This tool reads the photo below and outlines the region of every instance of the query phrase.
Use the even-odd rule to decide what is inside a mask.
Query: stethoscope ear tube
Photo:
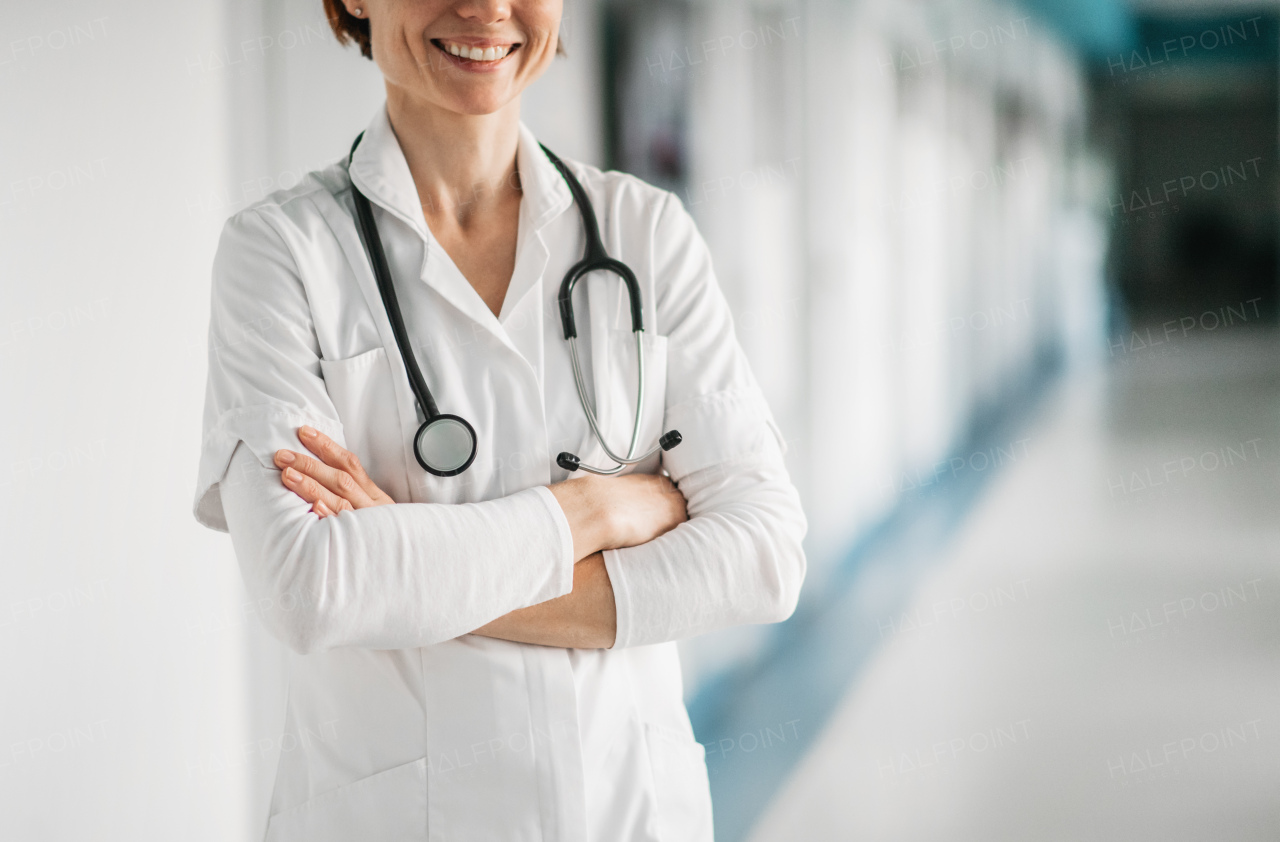
[[[642,301],[639,284],[632,270],[624,263],[610,257],[603,245],[594,209],[581,184],[559,157],[546,147],[540,144],[544,152],[563,177],[568,186],[582,218],[586,242],[584,257],[567,272],[562,282],[558,295],[558,302],[565,339],[575,338],[577,334],[572,302],[573,288],[582,277],[591,271],[605,271],[614,273],[622,279],[627,287],[632,319],[632,331],[644,330]]]
[[[576,324],[572,300],[573,291],[577,283],[587,274],[594,271],[610,272],[618,276],[627,287],[633,332],[644,330],[643,309],[639,284],[633,272],[626,264],[608,257],[593,257],[589,255],[569,269],[562,281],[557,298],[565,340],[577,337]]]
[[[636,456],[635,451],[644,407],[644,351],[642,337],[644,329],[642,301],[639,283],[629,266],[610,257],[603,245],[593,207],[580,183],[564,163],[543,145],[543,150],[565,180],[582,217],[586,242],[584,257],[566,273],[558,293],[558,304],[565,339],[570,343],[570,352],[579,398],[591,429],[606,456],[616,463],[612,468],[599,468],[584,464],[576,454],[561,452],[556,461],[558,466],[571,473],[580,470],[600,475],[614,475],[662,450],[668,451],[682,442],[682,435],[673,429],[660,436],[658,444],[642,455]],[[619,277],[627,288],[632,320],[632,328],[637,344],[637,388],[636,413],[630,445],[624,458],[613,452],[603,438],[588,397],[576,345],[577,334],[572,297],[575,286],[584,276],[593,271],[611,272]]]

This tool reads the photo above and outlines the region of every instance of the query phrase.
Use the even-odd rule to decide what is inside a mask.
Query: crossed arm
[[[683,431],[687,443],[663,459],[681,488],[653,476],[585,477],[467,505],[397,504],[371,482],[350,454],[318,435],[301,448],[290,433],[300,424],[332,422],[335,436],[340,415],[322,375],[321,350],[306,282],[292,255],[312,236],[276,208],[258,207],[228,221],[214,266],[205,440],[196,500],[197,519],[230,533],[248,590],[258,598],[263,620],[281,640],[301,654],[345,647],[392,649],[431,645],[471,633],[561,647],[633,647],[661,643],[742,624],[778,622],[793,612],[805,572],[803,510],[782,458],[783,444],[734,335],[729,308],[715,281],[708,249],[678,199],[670,194],[652,222],[655,321],[668,341],[663,424]],[[270,332],[244,329],[260,323],[275,326]]]
[[[564,513],[572,534],[575,560],[571,593],[510,612],[470,632],[479,635],[525,643],[570,648],[607,648],[613,646],[618,625],[613,588],[602,556],[602,550],[641,545],[663,534],[688,518],[684,496],[665,477],[646,475],[599,477],[588,475],[549,486]],[[318,518],[339,517],[345,511],[396,503],[368,477],[357,457],[314,428],[303,426],[297,434],[309,453],[281,449],[273,456],[284,486],[307,502]]]

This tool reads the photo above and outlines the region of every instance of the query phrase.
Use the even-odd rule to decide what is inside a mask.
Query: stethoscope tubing
[[[629,465],[637,464],[649,458],[661,449],[661,445],[657,444],[641,456],[635,456],[645,399],[643,331],[635,331],[638,365],[637,405],[632,434],[626,458],[616,455],[608,446],[600,431],[594,408],[587,394],[585,380],[577,351],[577,336],[569,339],[572,365],[578,394],[592,431],[607,456],[618,464],[610,469],[600,468],[582,463],[578,464],[579,469],[602,475],[613,475],[619,473]]]
[[[643,337],[643,310],[639,283],[629,266],[608,256],[602,241],[593,207],[581,185],[559,158],[543,145],[543,150],[564,178],[581,213],[586,237],[585,257],[567,272],[558,294],[558,302],[565,339],[569,342],[576,389],[593,434],[606,456],[617,464],[611,468],[602,468],[578,462],[576,468],[600,475],[615,475],[629,466],[645,461],[663,448],[660,442],[639,457],[635,456],[643,414],[645,394],[645,359]],[[572,295],[577,283],[588,274],[597,271],[612,273],[622,280],[627,289],[637,352],[637,394],[635,418],[626,457],[619,456],[611,449],[601,431],[587,388],[577,348],[577,334]]]
[[[352,180],[351,184],[353,199],[378,287],[412,389],[426,419],[431,420],[441,414],[413,354],[413,350],[398,301],[385,252],[373,215],[371,204],[367,198]],[[362,132],[352,147],[352,155],[363,136]]]
[[[557,296],[565,338],[569,343],[576,390],[591,430],[604,453],[617,464],[608,469],[584,464],[571,454],[563,454],[556,461],[570,471],[580,469],[597,475],[614,475],[678,444],[681,440],[677,431],[670,431],[642,455],[636,456],[645,400],[645,363],[642,301],[639,284],[630,267],[610,257],[604,248],[593,206],[577,179],[553,152],[540,144],[542,149],[565,180],[580,211],[587,241],[584,257],[566,273]],[[595,270],[615,274],[627,288],[637,352],[637,398],[632,432],[625,459],[614,453],[604,438],[588,390],[577,348],[577,333],[572,300],[573,290],[580,279]],[[420,465],[430,473],[440,476],[453,476],[467,469],[475,458],[477,442],[474,429],[461,417],[441,414],[415,358],[391,277],[389,266],[369,201],[352,180],[352,194],[357,216],[385,310],[413,392],[425,419],[414,439],[414,454]],[[430,424],[448,419],[460,421],[471,437],[471,452],[465,463],[454,469],[445,470],[429,465],[420,451],[419,439]],[[349,161],[363,136],[362,132],[353,143]]]

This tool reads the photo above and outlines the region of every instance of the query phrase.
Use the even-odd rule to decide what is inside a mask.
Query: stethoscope
[[[570,473],[580,469],[598,475],[614,475],[660,451],[669,451],[683,441],[680,433],[673,429],[659,436],[658,443],[641,455],[636,455],[645,395],[643,324],[640,287],[630,267],[609,257],[600,237],[597,221],[590,201],[578,180],[558,157],[540,143],[542,149],[566,181],[581,214],[586,236],[585,257],[567,271],[558,292],[558,302],[565,339],[569,342],[576,389],[591,430],[606,455],[617,464],[607,469],[584,464],[575,454],[561,451],[555,462]],[[618,276],[627,286],[638,359],[637,403],[632,433],[625,458],[614,453],[604,439],[587,389],[577,349],[577,333],[571,293],[579,280],[592,271],[608,271]],[[414,456],[422,468],[435,476],[448,477],[462,473],[473,463],[477,450],[477,437],[473,426],[460,416],[440,412],[413,353],[369,200],[352,181],[353,198],[361,231],[385,309],[414,395],[424,420],[413,437]],[[352,145],[348,167],[364,134],[360,134]]]

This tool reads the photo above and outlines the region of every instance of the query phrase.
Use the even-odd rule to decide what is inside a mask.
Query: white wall
[[[244,839],[260,832],[276,760],[291,744],[283,733],[281,653],[245,601],[229,540],[197,525],[190,515],[203,401],[210,262],[225,217],[345,152],[384,96],[376,69],[352,49],[340,49],[329,32],[318,0],[227,0],[220,4],[73,2],[5,7],[0,21],[0,359],[0,437],[6,451],[0,483],[0,839]],[[592,7],[571,3],[565,26],[570,53],[531,94],[526,117],[540,135],[568,155],[600,161]]]
[[[216,5],[66,2],[6,5],[0,31],[0,395],[0,439],[6,452],[0,484],[0,839],[241,839],[248,818],[242,769],[258,762],[257,747],[245,752],[245,740],[271,737],[249,732],[239,576],[220,538],[196,525],[190,514],[202,402],[209,267],[220,219],[200,212],[200,199],[228,189],[223,76],[200,69],[210,54],[230,47]]]

